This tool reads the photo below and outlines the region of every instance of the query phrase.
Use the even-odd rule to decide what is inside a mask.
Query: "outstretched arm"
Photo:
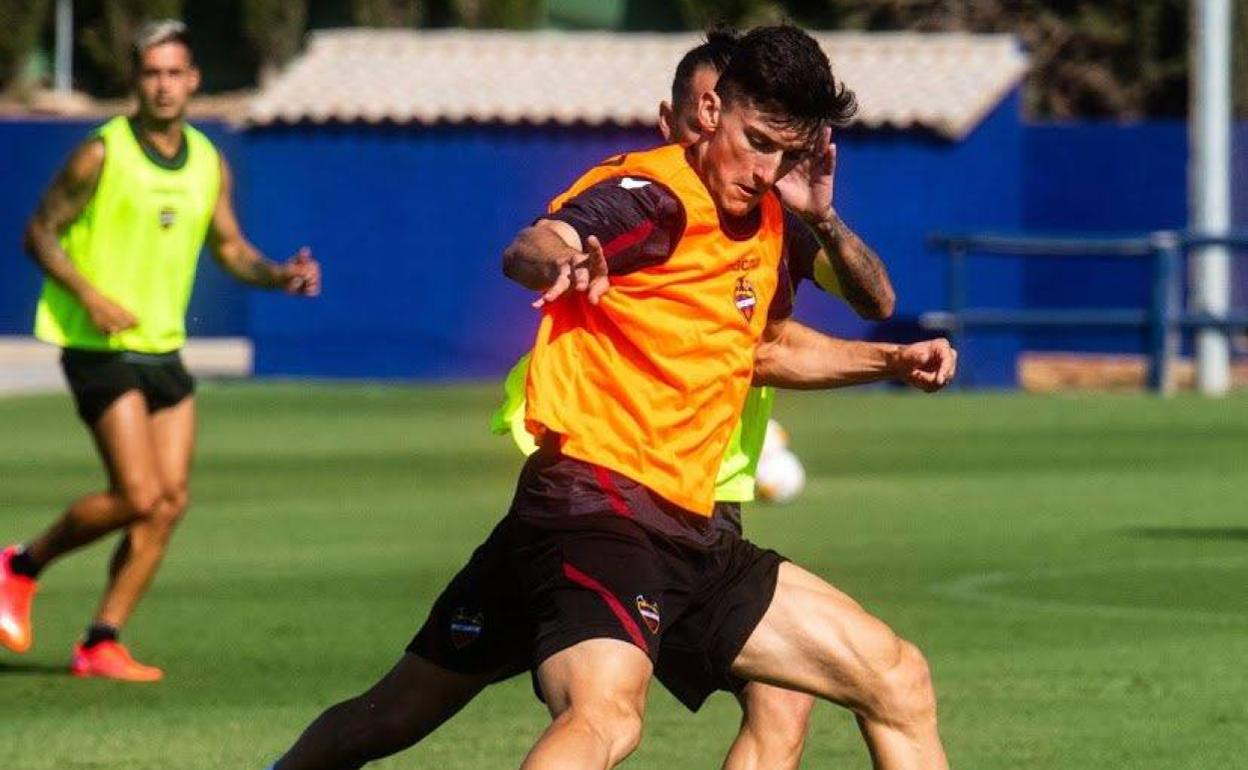
[[[105,148],[101,139],[93,138],[79,146],[53,180],[26,228],[24,235],[24,248],[42,271],[76,297],[86,309],[93,325],[103,334],[112,334],[136,326],[139,320],[126,309],[102,294],[77,270],[59,243],[60,234],[82,213],[94,194],[104,164]]]
[[[608,269],[601,245],[596,237],[588,235],[584,243],[574,227],[560,220],[542,219],[521,231],[503,253],[503,272],[507,277],[528,289],[542,293],[533,307],[540,307],[560,297],[570,289],[586,293],[590,302],[596,304],[609,286],[607,275]]]
[[[267,260],[244,236],[234,211],[232,200],[232,175],[228,165],[222,157],[220,191],[211,222],[210,241],[212,254],[227,272],[245,283],[264,288],[281,288],[289,293],[315,297],[320,292],[320,268],[307,247],[302,248],[287,262],[280,264]]]
[[[894,379],[928,392],[939,390],[951,381],[956,371],[956,353],[943,337],[908,345],[840,340],[787,319],[770,322],[756,351],[754,381],[756,385],[767,385],[792,389],[826,389]]]

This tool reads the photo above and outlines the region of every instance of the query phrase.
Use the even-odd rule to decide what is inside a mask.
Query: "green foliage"
[[[104,91],[115,93],[129,90],[133,75],[132,49],[135,33],[145,21],[182,17],[183,0],[93,0],[75,4],[76,17],[84,20],[77,30],[79,47],[95,70]]]
[[[767,0],[678,0],[683,17],[691,28],[702,28],[718,23],[731,24],[743,28],[782,21],[786,15],[785,6],[793,4]]]
[[[38,35],[47,17],[50,4],[49,0],[7,0],[0,4],[0,29],[8,32],[0,32],[0,91],[4,90],[21,72],[28,58],[34,50]]]
[[[454,0],[453,4],[459,25],[470,28],[521,29],[529,29],[534,27],[542,20],[545,7],[544,0]]]
[[[275,72],[277,68],[294,57],[301,45],[306,28],[307,10],[307,0],[242,0],[242,24],[244,36],[250,43],[260,62],[262,81]]]
[[[366,27],[412,27],[417,26],[422,16],[422,2],[418,0],[352,0],[352,16],[356,24]]]
[[[624,0],[625,10],[610,17],[628,29],[670,28],[674,23],[694,30],[720,21],[744,27],[790,19],[809,28],[880,31],[894,30],[1014,33],[1031,55],[1032,69],[1025,92],[1033,116],[1054,118],[1182,116],[1188,103],[1188,26],[1192,0],[788,0]],[[100,95],[125,91],[130,81],[129,39],[144,18],[179,17],[187,0],[80,0],[76,4],[80,58],[76,69],[81,85]],[[376,27],[451,27],[529,29],[547,22],[547,0],[340,0],[333,4],[341,21]],[[297,54],[307,24],[309,0],[232,0],[230,23],[240,26],[266,75]],[[10,82],[36,43],[39,32],[50,24],[50,0],[5,0],[0,3],[0,87]],[[1248,115],[1248,0],[1236,0],[1234,87],[1238,115]],[[197,41],[201,47],[234,44],[205,37]]]

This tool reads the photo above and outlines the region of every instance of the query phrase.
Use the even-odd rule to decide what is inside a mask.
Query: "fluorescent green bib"
[[[715,500],[726,502],[748,502],[754,499],[755,477],[766,433],[766,427],[774,406],[775,392],[773,388],[751,388],[743,409],[741,418],[734,431],[718,473]],[[509,371],[504,384],[504,401],[491,417],[491,431],[497,435],[511,435],[520,450],[527,456],[537,450],[534,440],[525,427],[525,388],[529,359],[527,353]]]
[[[139,318],[139,326],[113,335],[103,335],[93,326],[83,305],[58,283],[46,278],[36,312],[35,333],[39,339],[63,347],[160,353],[178,349],[185,343],[185,315],[194,279],[198,258],[217,201],[220,183],[220,162],[216,149],[202,133],[188,125],[185,130],[186,162],[178,169],[164,167],[146,155],[125,116],[112,119],[94,132],[105,144],[105,158],[96,191],[84,211],[61,236],[60,243],[77,269],[95,288]]]

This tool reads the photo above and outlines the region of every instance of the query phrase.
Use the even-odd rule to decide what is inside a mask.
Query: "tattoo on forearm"
[[[813,228],[828,257],[846,300],[862,317],[881,318],[890,314],[893,303],[893,290],[885,267],[879,256],[868,246],[838,217],[834,216],[830,222],[825,222]]]

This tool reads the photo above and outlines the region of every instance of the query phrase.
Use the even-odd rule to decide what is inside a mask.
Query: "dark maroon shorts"
[[[534,668],[551,655],[588,639],[611,638],[634,644],[656,662],[656,675],[681,700],[695,710],[710,692],[732,681],[728,669],[771,602],[781,556],[743,540],[733,527],[674,508],[644,487],[615,473],[543,448],[525,465],[511,510],[442,593],[408,650],[445,668],[465,673],[494,673],[499,679]],[[678,644],[670,658],[666,649],[668,637]]]

